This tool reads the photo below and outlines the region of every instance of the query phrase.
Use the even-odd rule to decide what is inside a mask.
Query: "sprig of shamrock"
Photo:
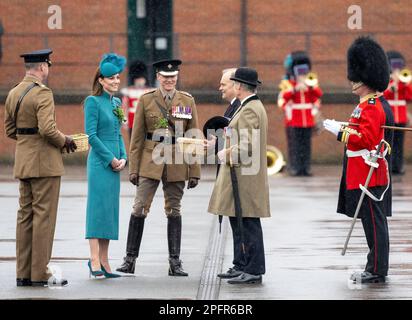
[[[156,129],[167,128],[168,128],[168,123],[167,119],[163,118],[160,118],[158,121],[158,122],[155,126]]]
[[[118,118],[120,123],[126,122],[124,111],[121,107],[115,107],[117,108],[113,109],[113,112],[117,118]]]

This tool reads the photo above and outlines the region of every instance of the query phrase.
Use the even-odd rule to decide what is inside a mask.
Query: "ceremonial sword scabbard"
[[[389,143],[382,139],[377,148],[374,152],[370,152],[367,159],[365,159],[365,162],[370,165],[370,169],[365,183],[364,185],[358,185],[362,191],[354,216],[352,220],[351,226],[349,231],[343,248],[341,254],[342,256],[345,255],[351,235],[353,231],[358,215],[370,182],[374,169],[378,168],[378,158],[384,158],[386,152],[390,153],[391,149]],[[387,148],[382,153],[381,150],[384,144]]]

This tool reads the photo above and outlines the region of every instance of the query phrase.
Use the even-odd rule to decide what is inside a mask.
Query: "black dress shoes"
[[[54,278],[47,281],[32,281],[32,286],[35,287],[63,287],[68,285],[68,281],[65,279],[58,279]]]
[[[233,278],[229,280],[228,281],[229,284],[258,284],[262,283],[262,275],[254,275],[246,273],[243,273],[237,277]]]
[[[136,256],[132,256],[126,255],[124,258],[123,264],[119,267],[115,270],[123,273],[127,273],[134,274],[135,270],[136,260]]]
[[[370,272],[365,271],[360,273],[359,272],[355,272],[355,273],[351,275],[350,280],[354,281],[354,282],[369,283],[385,283],[386,279],[385,276],[370,273]]]
[[[178,259],[173,258],[169,258],[169,270],[168,275],[171,276],[188,276],[188,273],[184,271],[182,265],[182,261]]]
[[[21,278],[17,278],[16,281],[17,288],[18,287],[23,287],[32,286],[32,283],[30,279]]]
[[[219,278],[226,279],[234,278],[240,276],[243,272],[232,267],[233,268],[229,268],[227,272],[223,273],[221,273],[217,275]]]

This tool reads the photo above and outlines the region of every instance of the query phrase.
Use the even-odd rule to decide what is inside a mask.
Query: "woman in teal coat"
[[[87,169],[88,189],[86,223],[86,239],[89,239],[91,258],[88,263],[90,274],[94,276],[117,277],[119,276],[111,273],[108,256],[109,240],[118,240],[119,218],[120,176],[120,171],[124,169],[127,159],[125,147],[121,131],[123,116],[120,99],[113,96],[119,89],[120,81],[120,74],[123,70],[126,62],[125,58],[112,53],[104,55],[94,77],[92,95],[87,97],[84,104],[85,124],[85,131],[89,138],[90,150],[87,161]]]

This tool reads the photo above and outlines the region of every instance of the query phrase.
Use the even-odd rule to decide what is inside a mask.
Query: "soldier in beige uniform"
[[[66,136],[56,128],[54,103],[52,91],[43,84],[47,78],[51,62],[48,57],[52,52],[49,48],[20,55],[25,59],[26,75],[23,80],[10,91],[7,97],[5,107],[5,132],[9,138],[16,140],[16,146],[14,172],[14,177],[20,180],[20,195],[19,202],[20,206],[17,217],[16,240],[16,256],[17,286],[28,286],[67,285],[67,279],[54,279],[52,283],[47,280],[52,279],[47,267],[51,257],[59,195],[61,177],[64,173],[61,150],[64,146],[68,152],[74,151],[76,146],[71,137]]]
[[[149,211],[154,196],[161,180],[165,199],[165,213],[168,219],[167,231],[169,255],[169,276],[187,276],[188,274],[183,270],[180,258],[181,234],[182,223],[181,218],[181,201],[184,191],[185,183],[188,179],[188,189],[196,187],[200,178],[200,164],[196,163],[192,164],[178,163],[175,157],[175,130],[180,127],[184,131],[198,127],[197,113],[194,98],[188,93],[176,90],[178,67],[182,62],[178,60],[163,60],[153,64],[157,74],[157,79],[160,84],[160,88],[149,92],[141,96],[135,115],[130,145],[129,164],[129,180],[138,188],[129,224],[126,253],[123,264],[116,271],[134,274],[136,258],[138,257],[145,219]],[[159,163],[156,159],[156,150],[161,142],[165,146],[172,144],[173,158],[171,162]],[[163,136],[157,137],[155,133],[156,129],[162,129]]]

